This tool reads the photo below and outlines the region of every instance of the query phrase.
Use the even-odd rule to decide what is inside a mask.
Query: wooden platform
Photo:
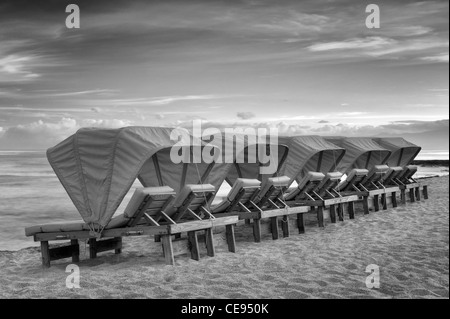
[[[199,260],[197,232],[204,231],[206,237],[207,255],[211,257],[215,255],[215,251],[213,237],[213,228],[223,226],[226,228],[226,235],[228,246],[230,252],[235,252],[236,250],[234,231],[234,227],[239,220],[239,216],[227,216],[210,219],[158,226],[141,226],[104,230],[100,238],[95,237],[88,231],[59,232],[51,233],[39,233],[34,236],[34,241],[41,242],[42,263],[44,267],[50,267],[50,262],[52,261],[71,257],[73,262],[79,262],[79,245],[78,240],[88,240],[90,258],[96,258],[98,253],[106,251],[114,250],[116,254],[120,254],[122,250],[122,238],[132,236],[142,236],[146,235],[158,237],[162,243],[164,255],[167,264],[174,265],[174,256],[172,244],[172,235],[176,236],[182,233],[187,233],[190,242],[192,259]],[[70,240],[70,244],[62,247],[50,248],[49,241],[59,241],[62,240]]]

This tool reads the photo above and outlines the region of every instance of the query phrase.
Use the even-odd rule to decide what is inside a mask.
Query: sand
[[[94,260],[89,260],[82,246],[80,269],[81,276],[79,289],[66,289],[66,266],[71,263],[69,259],[54,262],[50,269],[41,268],[39,248],[29,248],[14,252],[0,251],[0,298],[296,298],[449,298],[449,176],[428,179],[430,199],[365,215],[358,211],[355,219],[333,224],[327,223],[325,229],[320,229],[314,224],[307,224],[306,234],[298,234],[293,228],[290,237],[273,241],[268,233],[261,243],[254,243],[249,229],[237,228],[237,253],[229,253],[224,245],[217,246],[217,255],[213,258],[204,256],[198,262],[190,259],[186,254],[176,257],[176,266],[165,266],[160,246],[148,238],[124,238],[124,252],[120,255],[104,253]],[[366,267],[372,263],[380,267],[380,288],[366,288]]]

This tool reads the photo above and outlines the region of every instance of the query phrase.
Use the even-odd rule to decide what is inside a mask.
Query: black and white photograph
[[[308,299],[449,299],[449,1],[445,0],[303,0],[0,0],[0,299],[163,299],[168,315],[226,316],[250,314],[270,317],[283,313],[270,302]]]

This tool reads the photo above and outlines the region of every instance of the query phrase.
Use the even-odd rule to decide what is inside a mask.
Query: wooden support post
[[[278,224],[278,220],[277,216],[275,216],[270,218],[271,224],[270,223],[271,227],[272,236],[273,240],[275,240],[279,238],[279,231]]]
[[[253,219],[253,229],[254,241],[256,242],[260,242],[261,240],[261,223],[260,219]]]
[[[423,185],[423,195],[424,199],[428,199],[428,187],[427,185]]]
[[[420,201],[421,200],[420,187],[419,185],[415,190],[416,190],[416,197],[417,201]]]
[[[335,205],[330,205],[329,211],[330,209],[330,215],[331,223],[336,223],[336,209]]]
[[[162,245],[166,264],[170,265],[174,265],[175,264],[173,250],[172,239],[171,235],[162,235],[161,238]]]
[[[97,257],[97,243],[96,238],[90,238],[89,241],[89,248],[90,258],[93,259]]]
[[[282,225],[283,237],[289,237],[290,233],[289,226],[289,217],[288,215],[284,215],[282,219]]]
[[[43,267],[49,268],[50,266],[50,256],[49,245],[48,241],[41,241],[41,247],[42,263]]]
[[[214,243],[213,232],[212,228],[209,228],[205,230],[205,234],[207,254],[208,256],[213,257],[215,256],[215,250]]]
[[[348,211],[349,217],[350,219],[354,219],[355,217],[355,206],[354,202],[349,202],[348,205]]]
[[[322,206],[318,206],[316,211],[317,211],[318,226],[323,228],[324,227],[324,223],[323,208]]]
[[[186,234],[188,234],[188,240],[191,253],[191,258],[198,261],[200,260],[199,246],[198,241],[197,232],[195,231],[190,231]]]
[[[374,207],[374,211],[377,212],[380,210],[380,206],[379,203],[380,205],[379,195],[374,195],[373,200]]]
[[[387,210],[387,198],[386,193],[382,193],[384,194],[381,194],[381,200],[382,208],[383,210]]]
[[[344,209],[343,205],[345,205],[341,203],[339,204],[338,205],[338,213],[339,221],[344,221]]]
[[[403,187],[401,190],[401,204],[404,204],[402,205],[406,204],[406,191]]]
[[[410,201],[413,202],[415,202],[415,193],[414,188],[411,188],[409,192],[410,197]]]
[[[298,213],[300,214],[297,214],[297,227],[298,225],[299,234],[301,234],[305,233],[304,218],[304,217],[302,213]]]
[[[368,196],[363,196],[363,205],[364,215],[370,214],[369,213],[369,207]]]
[[[232,225],[226,225],[226,237],[229,251],[235,253],[236,251],[236,246],[234,230],[234,225],[230,224]]]
[[[75,262],[79,262],[79,244],[77,239],[72,239],[74,240],[71,240],[72,252],[72,262],[77,263]]]
[[[397,200],[397,197],[396,192],[392,192],[391,195],[392,205],[395,209],[398,205]]]

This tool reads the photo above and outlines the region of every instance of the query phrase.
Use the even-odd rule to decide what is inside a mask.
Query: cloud
[[[329,51],[333,50],[366,49],[378,49],[383,47],[397,43],[397,41],[388,38],[378,37],[368,37],[366,38],[359,38],[351,39],[343,41],[339,41],[324,43],[320,43],[309,46],[307,49],[313,52]]]
[[[449,63],[449,53],[435,56],[430,56],[421,58],[421,60],[432,62]]]
[[[255,114],[251,112],[238,112],[237,115],[237,117],[243,120],[247,120],[255,117]]]
[[[40,77],[40,75],[35,73],[30,70],[36,58],[35,56],[24,56],[13,54],[14,55],[9,55],[0,59],[0,80],[8,81],[31,80]]]
[[[94,119],[86,119],[78,121],[72,118],[63,118],[59,121],[55,123],[45,122],[41,120],[27,124],[14,126],[9,128],[0,130],[0,149],[44,149],[55,145],[74,133],[81,127],[119,128],[120,127],[130,126],[132,122],[126,120],[110,119],[102,119],[98,120]]]
[[[323,120],[322,120],[317,123],[324,124],[329,123],[329,121]]]

